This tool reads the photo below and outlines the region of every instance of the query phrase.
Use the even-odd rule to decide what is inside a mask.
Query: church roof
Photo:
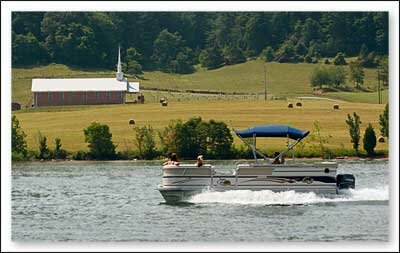
[[[115,78],[66,78],[64,79],[32,79],[32,92],[60,92],[83,91],[120,91],[135,92],[139,92],[139,82],[129,82],[127,83],[126,79],[122,81],[119,81]]]

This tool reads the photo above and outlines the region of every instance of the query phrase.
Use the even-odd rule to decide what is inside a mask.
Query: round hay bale
[[[132,119],[130,119],[129,122],[130,125],[134,125],[135,123],[136,122]]]
[[[382,136],[381,135],[378,139],[378,142],[383,143],[385,142],[385,138]]]
[[[296,106],[301,107],[302,105],[302,103],[300,102],[296,102]]]
[[[292,103],[288,103],[288,108],[293,108],[293,104]]]
[[[339,109],[339,104],[334,104],[333,107],[333,109]]]
[[[167,101],[163,101],[162,104],[162,106],[167,106],[168,104],[168,102]]]

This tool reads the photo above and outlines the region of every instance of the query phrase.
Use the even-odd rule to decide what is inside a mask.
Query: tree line
[[[268,61],[289,62],[307,62],[324,57],[334,57],[339,51],[346,56],[363,55],[365,59],[373,59],[377,56],[388,54],[388,12],[383,12],[12,12],[12,62],[14,66],[42,64],[52,62],[85,67],[115,69],[118,44],[123,48],[122,53],[125,71],[132,74],[139,74],[144,70],[158,70],[174,73],[190,73],[194,71],[194,65],[199,64],[208,69],[212,69],[227,65],[237,64],[256,57],[261,57]]]
[[[63,149],[60,138],[55,138],[55,148],[51,150],[47,144],[47,137],[39,132],[38,137],[38,151],[27,150],[26,136],[16,116],[12,115],[12,161],[36,159],[42,160],[71,158],[75,160],[100,160],[131,159],[135,158],[142,159],[159,159],[167,156],[172,153],[177,153],[182,159],[193,159],[199,155],[203,155],[209,159],[248,159],[252,157],[251,149],[242,146],[238,148],[233,145],[233,137],[227,125],[222,121],[211,120],[205,121],[198,117],[191,118],[186,121],[178,120],[171,121],[167,126],[160,130],[156,131],[149,125],[137,126],[133,128],[133,140],[136,150],[116,151],[117,145],[112,142],[112,135],[108,125],[94,122],[83,130],[88,151],[79,151],[72,154]],[[320,155],[324,157],[335,157],[334,152],[324,146],[330,137],[322,134],[321,126],[318,121],[314,123],[314,129],[309,138],[319,144],[313,148],[321,151]],[[361,121],[359,116],[354,112],[353,117],[348,113],[346,122],[356,155],[359,155],[360,127]],[[363,140],[363,146],[368,156],[374,157],[377,138],[372,125],[368,123]],[[379,118],[380,131],[383,137],[389,138],[389,112],[388,103]],[[297,147],[304,153],[305,143],[301,143]]]

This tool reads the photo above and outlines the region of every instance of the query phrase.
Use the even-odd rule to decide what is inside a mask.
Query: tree
[[[194,117],[181,124],[176,125],[175,133],[177,150],[177,154],[184,158],[192,158],[197,157],[198,154],[205,154],[207,150],[207,134],[208,132],[206,123],[202,121],[201,117]]]
[[[263,50],[260,55],[260,56],[265,62],[269,62],[273,61],[273,60],[275,57],[274,52],[272,48],[273,47],[268,46],[267,48],[263,49]]]
[[[242,63],[246,61],[246,59],[242,52],[238,47],[226,46],[225,46],[222,51],[225,63],[228,65],[234,65],[232,64]]]
[[[160,69],[167,72],[180,73],[190,73],[194,70],[192,66],[193,64],[191,55],[192,51],[188,48],[184,46],[184,41],[181,36],[177,32],[173,33],[167,32],[169,30],[165,29],[160,32],[153,45],[153,53],[152,58]]]
[[[55,149],[53,151],[51,156],[55,159],[65,159],[67,157],[67,153],[66,150],[62,149],[61,139],[59,138],[55,138]]]
[[[115,151],[116,145],[113,144],[112,139],[112,135],[109,130],[109,126],[104,124],[96,123],[98,122],[93,122],[90,126],[84,129],[85,140],[88,144],[89,150],[89,156],[93,158],[98,160],[115,159],[116,157],[116,153]]]
[[[42,43],[38,41],[36,37],[30,32],[26,35],[18,34],[12,34],[12,64],[25,65],[37,64],[45,62],[48,60],[48,54],[45,48]]]
[[[214,69],[220,67],[224,63],[224,59],[222,55],[222,51],[219,48],[215,47],[210,47],[212,48],[203,49],[199,55],[199,61],[202,67],[206,67],[208,69]]]
[[[215,158],[223,158],[230,154],[232,149],[233,139],[229,129],[225,123],[221,121],[210,120],[208,123],[208,141],[207,154]]]
[[[57,27],[53,37],[48,37],[46,43],[50,46],[52,46],[53,56],[56,61],[63,62],[74,65],[83,66],[101,66],[102,61],[101,54],[98,53],[98,41],[92,28],[86,25],[83,25],[79,23],[72,23],[68,24],[63,24]],[[49,41],[54,39],[54,43]]]
[[[332,66],[329,70],[330,77],[329,78],[331,83],[337,87],[339,87],[344,84],[345,84],[347,74],[345,69],[343,67],[339,66]]]
[[[39,149],[39,153],[37,157],[39,159],[47,159],[51,158],[51,154],[50,151],[47,146],[47,137],[41,134],[40,130],[38,134]]]
[[[374,149],[376,146],[376,137],[375,132],[371,124],[369,122],[368,126],[365,131],[363,141],[363,145],[364,149],[367,153],[369,157],[373,156],[375,153]]]
[[[385,107],[385,108],[384,112],[380,115],[379,114],[379,119],[380,129],[382,136],[389,137],[389,113],[388,102]]]
[[[350,114],[347,115],[347,119],[346,122],[349,128],[349,132],[351,139],[352,144],[353,142],[353,147],[358,154],[359,141],[360,139],[360,125],[361,123],[359,115],[358,115],[354,112],[353,111],[353,116],[352,118]]]
[[[26,134],[24,132],[21,128],[19,121],[15,115],[13,115],[12,118],[12,141],[11,139],[12,145],[12,150],[11,150],[13,154],[20,154],[24,159],[27,155],[27,146],[25,138],[26,138]]]
[[[132,75],[138,75],[143,73],[142,70],[142,65],[139,63],[143,61],[142,55],[134,48],[131,47],[126,50],[126,61],[125,72]]]
[[[352,81],[353,82],[355,87],[358,88],[364,83],[364,71],[362,65],[360,61],[354,61],[349,64],[350,70],[350,81]]]
[[[127,74],[136,75],[143,74],[142,69],[142,67],[138,62],[133,60],[128,60],[126,64],[126,70],[125,70]]]
[[[389,80],[388,77],[389,72],[388,69],[388,58],[386,57],[384,57],[379,60],[379,64],[378,68],[379,70],[378,81],[382,81],[383,85],[384,86],[388,87],[389,82],[387,81]]]
[[[154,158],[157,154],[154,137],[154,132],[153,128],[149,125],[141,127],[136,127],[134,128],[135,134],[134,144],[135,144],[139,152],[140,157],[143,159],[150,159]]]
[[[295,49],[292,41],[290,40],[288,40],[284,42],[276,53],[276,61],[281,62],[279,63],[291,62],[295,62]]]
[[[345,60],[345,58],[342,52],[338,52],[335,58],[334,59],[333,63],[335,64],[333,65],[345,65],[347,64]]]
[[[315,87],[316,86],[320,86],[320,88],[321,90],[323,85],[328,85],[331,83],[330,74],[330,73],[327,67],[323,66],[319,66],[319,67],[313,69],[312,74],[311,72],[310,80],[311,86]]]

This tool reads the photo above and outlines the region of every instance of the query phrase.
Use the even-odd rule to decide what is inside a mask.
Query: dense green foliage
[[[362,64],[359,60],[352,62],[349,64],[350,70],[350,81],[352,81],[353,82],[355,87],[358,88],[364,83],[364,78],[365,74],[363,69]]]
[[[323,85],[338,87],[337,88],[345,84],[347,74],[344,68],[340,66],[326,66],[322,65],[317,67],[311,72],[310,81],[311,86],[316,87],[314,86],[319,86],[321,89]]]
[[[62,148],[61,139],[59,138],[55,138],[55,148],[51,153],[52,158],[57,159],[65,159],[67,156],[67,151],[63,149]]]
[[[333,61],[334,65],[345,65],[348,63],[346,63],[344,55],[340,52],[338,52],[338,53],[335,57]]]
[[[383,12],[12,12],[12,61],[14,65],[28,65],[52,62],[89,67],[99,67],[115,69],[118,44],[122,46],[122,58],[131,74],[137,74],[144,70],[158,69],[166,72],[187,73],[194,71],[193,65],[199,62],[205,67],[212,69],[227,64],[236,64],[261,54],[268,55],[267,60],[272,59],[281,62],[302,62],[306,56],[314,62],[321,57],[335,57],[339,51],[348,56],[360,56],[365,67],[370,66],[376,56],[388,54],[388,12]],[[141,58],[130,57],[131,49],[135,50]]]
[[[138,127],[134,127],[135,135],[134,143],[138,151],[138,153],[141,159],[153,159],[157,154],[154,136],[154,132],[153,128],[149,125],[148,126]]]
[[[364,149],[370,157],[374,155],[375,154],[374,150],[376,146],[377,140],[376,142],[376,137],[375,132],[371,124],[369,123],[365,131],[363,139],[363,147]]]
[[[358,113],[353,112],[353,116],[352,118],[350,114],[347,115],[347,119],[346,122],[349,128],[349,132],[351,139],[352,144],[353,142],[353,147],[358,154],[359,141],[360,139],[360,127],[361,121],[359,115],[356,114]]]
[[[170,124],[159,132],[161,147],[161,151],[166,154],[174,152],[178,154],[180,157],[193,159],[200,154],[205,155],[209,158],[228,158],[233,156],[233,138],[228,127],[224,122],[220,121],[211,120],[208,122],[203,121],[200,117],[194,117],[184,122],[180,120],[170,122]]]
[[[116,155],[115,146],[112,141],[112,135],[109,130],[109,126],[104,124],[96,123],[98,122],[93,122],[90,126],[84,129],[85,140],[88,144],[89,150],[90,150],[88,154],[92,159],[100,160],[115,159]]]
[[[23,160],[27,155],[27,144],[25,138],[26,138],[26,134],[22,130],[19,121],[14,114],[12,117],[12,147],[11,152],[12,150],[12,156],[13,160]]]
[[[379,119],[380,129],[382,136],[389,137],[389,113],[388,102],[385,107],[385,108],[384,112],[380,115],[379,114]]]
[[[43,160],[50,159],[51,157],[51,153],[47,145],[47,137],[41,134],[41,132],[38,133],[38,134],[39,152],[37,156],[38,159],[45,159]]]

